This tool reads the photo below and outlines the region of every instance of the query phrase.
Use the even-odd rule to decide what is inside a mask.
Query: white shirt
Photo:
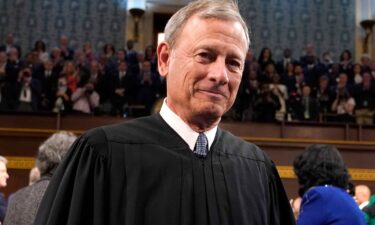
[[[369,201],[366,201],[362,203],[359,205],[359,207],[361,210],[369,204]]]
[[[19,96],[19,101],[29,103],[32,101],[31,96],[31,89],[28,85],[27,87],[23,86],[21,90],[20,97]]]
[[[190,149],[193,151],[198,137],[199,133],[193,130],[176,114],[170,109],[166,103],[167,98],[166,100],[165,98],[164,101],[160,111],[160,115],[171,128],[188,144]],[[209,130],[204,132],[208,140],[208,148],[210,151],[210,147],[211,147],[216,135],[217,127],[216,125],[215,127]]]

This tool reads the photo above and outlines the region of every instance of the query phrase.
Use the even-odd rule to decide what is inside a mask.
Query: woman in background
[[[352,196],[348,194],[347,190],[349,186],[350,177],[346,166],[339,152],[334,146],[328,145],[323,145],[316,144],[307,147],[303,153],[296,157],[293,164],[295,173],[297,177],[300,186],[299,190],[299,194],[302,198],[300,213],[297,220],[297,225],[365,225],[365,217],[355,202]]]

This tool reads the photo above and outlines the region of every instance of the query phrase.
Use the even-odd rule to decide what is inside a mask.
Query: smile
[[[212,98],[227,98],[225,94],[223,92],[215,90],[198,90],[198,92],[208,96]]]

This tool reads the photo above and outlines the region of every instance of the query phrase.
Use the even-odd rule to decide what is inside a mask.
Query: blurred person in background
[[[375,195],[372,195],[370,199],[369,204],[365,207],[364,207],[362,211],[365,213],[365,217],[367,224],[368,225],[375,225]]]
[[[339,151],[334,146],[328,145],[316,144],[309,146],[299,155],[295,159],[293,163],[294,171],[298,179],[299,186],[299,194],[302,198],[300,213],[297,220],[298,225],[365,225],[365,217],[351,195],[347,192],[350,182],[350,175]]]
[[[355,198],[358,205],[361,210],[369,204],[370,199],[371,195],[371,191],[369,187],[366,185],[356,185],[355,188]]]
[[[7,172],[7,166],[6,166],[8,162],[6,158],[2,156],[0,156],[0,188],[3,188],[7,186],[7,180],[9,179],[9,175]],[[0,192],[0,225],[4,220],[7,207],[7,203],[3,193]]]
[[[37,182],[40,178],[40,172],[38,168],[39,167],[34,166],[36,167],[34,167],[30,170],[29,177],[29,186]]]
[[[11,199],[10,199],[4,222],[4,225],[32,225],[41,200],[53,174],[72,144],[76,139],[76,137],[72,132],[61,131],[52,135],[39,146],[36,162],[36,166],[40,172],[41,178],[35,183],[29,186],[22,188],[13,194]]]

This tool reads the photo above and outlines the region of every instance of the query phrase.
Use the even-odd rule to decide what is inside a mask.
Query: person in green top
[[[365,218],[368,225],[375,225],[375,195],[372,195],[370,199],[370,200],[369,204],[365,207],[364,207],[362,211],[365,213]]]

